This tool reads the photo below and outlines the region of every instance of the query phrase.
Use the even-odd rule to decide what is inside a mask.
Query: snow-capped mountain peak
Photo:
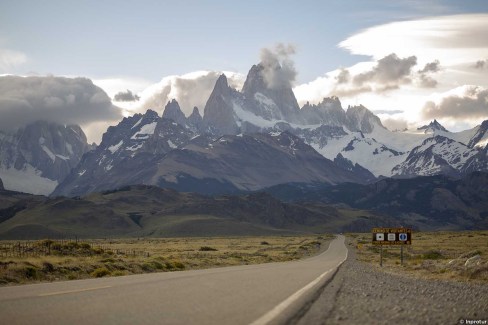
[[[417,130],[422,131],[427,134],[428,133],[435,133],[436,131],[449,132],[446,128],[445,128],[435,119],[432,121],[427,125],[417,128]]]
[[[364,133],[370,133],[377,127],[385,129],[380,119],[364,106],[360,105],[358,106],[349,106],[346,112],[346,114],[348,121],[348,126],[351,131],[360,131]]]
[[[165,118],[170,119],[181,125],[186,125],[187,120],[178,103],[174,98],[173,100],[169,101],[165,107],[162,117]]]

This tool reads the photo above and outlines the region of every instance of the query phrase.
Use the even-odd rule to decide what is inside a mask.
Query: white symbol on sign
[[[407,234],[405,233],[400,233],[399,236],[399,240],[402,241],[406,241],[407,239]]]
[[[388,239],[388,241],[395,241],[396,239],[395,233],[389,233],[387,237]]]
[[[376,236],[376,240],[379,241],[384,241],[384,234],[382,233],[377,233]]]

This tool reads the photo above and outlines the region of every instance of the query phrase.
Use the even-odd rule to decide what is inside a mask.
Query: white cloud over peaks
[[[244,75],[238,73],[225,71],[226,72],[208,71],[198,71],[179,76],[176,75],[165,77],[159,82],[148,87],[140,93],[142,106],[138,107],[134,112],[143,112],[150,108],[161,114],[168,101],[176,99],[185,115],[190,115],[195,105],[199,109],[201,114],[203,114],[203,109],[212,91],[219,76],[224,73],[228,80],[229,86],[240,90],[244,82]]]
[[[427,102],[423,108],[423,116],[429,119],[440,118],[444,118],[456,120],[472,120],[481,121],[488,118],[488,89],[479,86],[465,85],[436,96],[437,99]]]
[[[299,102],[303,104],[304,101],[319,102],[323,97],[336,96],[343,98],[348,97],[352,98],[364,93],[372,93],[383,94],[398,89],[403,86],[413,84],[414,86],[425,87],[425,81],[430,81],[433,83],[429,86],[435,87],[437,82],[429,76],[433,73],[433,67],[427,65],[422,71],[415,71],[414,67],[417,65],[417,58],[413,56],[403,58],[398,57],[394,52],[374,62],[362,62],[347,68],[340,68],[334,71],[327,73],[322,77],[308,83],[300,85],[294,88],[295,93]],[[438,64],[437,60],[431,64]]]
[[[11,69],[26,62],[27,60],[27,56],[23,53],[21,52],[8,49],[4,49],[0,48],[0,73],[7,73],[12,72]]]
[[[391,53],[395,53],[399,56],[417,55],[420,63],[425,63],[438,60],[444,65],[458,64],[465,62],[475,62],[488,56],[488,38],[486,34],[488,27],[488,14],[464,14],[459,15],[431,17],[417,20],[395,22],[368,28],[348,38],[340,43],[339,47],[349,50],[352,54],[367,55],[379,59]]]
[[[294,45],[279,43],[273,48],[262,48],[260,55],[261,63],[263,66],[262,74],[268,87],[274,89],[287,88],[292,86],[295,80],[297,73],[291,56],[295,54],[296,50]]]
[[[70,78],[49,76],[45,77],[2,76],[0,80],[0,130],[12,130],[38,120],[44,120],[61,124],[77,124],[82,126],[101,121],[114,121],[121,118],[120,109],[111,104],[111,100],[103,90],[93,84],[88,78]]]

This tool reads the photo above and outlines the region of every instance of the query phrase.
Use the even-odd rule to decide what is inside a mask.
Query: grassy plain
[[[400,273],[423,278],[481,282],[488,283],[488,231],[457,231],[455,232],[413,232],[412,237],[412,245],[404,246],[404,266],[400,262],[400,246],[383,247],[383,270],[387,272]],[[347,234],[349,245],[355,247],[358,260],[370,263],[374,266],[380,268],[380,247],[372,245],[372,234]]]
[[[156,238],[139,238],[73,241],[68,242],[52,241],[18,242],[0,242],[0,249],[4,247],[0,257],[0,285],[16,284],[110,276],[115,276],[144,273],[186,270],[295,260],[317,253],[334,236],[328,235],[310,236],[264,236],[260,237]],[[15,256],[15,245],[28,247],[22,256]],[[14,246],[13,251],[9,252],[7,248]],[[37,248],[44,253],[37,254]]]

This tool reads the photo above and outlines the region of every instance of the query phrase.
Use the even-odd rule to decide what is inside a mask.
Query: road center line
[[[82,292],[96,290],[108,288],[112,287],[110,286],[99,286],[101,287],[96,287],[88,288],[73,290],[62,291],[47,293],[40,294],[37,296],[41,297],[46,296],[60,295],[65,294]]]
[[[334,267],[321,274],[321,275],[311,282],[305,286],[294,293],[271,310],[249,325],[263,325],[267,324],[279,315],[296,301],[306,292],[317,284],[332,271],[339,267],[347,258],[348,252],[346,249],[346,257],[339,263]]]

